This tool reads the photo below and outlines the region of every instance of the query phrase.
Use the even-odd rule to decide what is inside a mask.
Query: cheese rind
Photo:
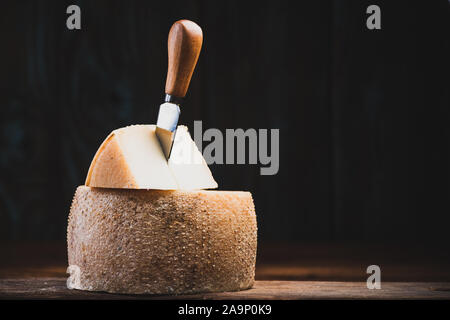
[[[217,188],[217,184],[214,180],[210,171],[202,155],[191,138],[185,126],[178,126],[171,157],[168,162],[163,153],[155,132],[155,125],[134,125],[115,130],[106,138],[96,153],[89,169],[85,184],[92,187],[136,189],[178,190],[176,189],[190,190]]]
[[[250,288],[254,282],[257,234],[256,217],[252,198],[250,192],[206,191],[178,191],[110,189],[94,188],[79,186],[75,194],[70,211],[67,236],[69,266],[68,270],[71,274],[67,283],[69,288],[117,293],[140,294],[180,294],[204,292],[235,291]]]
[[[118,140],[113,131],[105,140],[97,152],[91,165],[86,181],[86,185],[91,185],[96,186],[106,185],[112,188],[137,188],[138,185],[133,176],[125,158],[121,151]]]

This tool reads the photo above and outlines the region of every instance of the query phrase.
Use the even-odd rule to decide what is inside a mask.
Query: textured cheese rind
[[[116,293],[139,294],[182,294],[206,292],[237,291],[252,287],[254,279],[257,237],[256,217],[252,198],[250,192],[206,191],[177,191],[110,189],[94,188],[79,186],[75,194],[70,211],[67,236],[69,266],[68,270],[71,274],[67,282],[69,288]]]
[[[111,188],[137,188],[138,186],[124,157],[120,149],[118,141],[114,132],[112,132],[105,140],[102,144],[94,157],[87,175],[86,185],[99,186],[107,185]]]

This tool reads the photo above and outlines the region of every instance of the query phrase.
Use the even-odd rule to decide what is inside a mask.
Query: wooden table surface
[[[450,283],[404,282],[387,282],[382,284],[382,288],[378,290],[368,290],[364,282],[300,281],[279,281],[275,280],[263,281],[257,281],[252,289],[236,292],[215,293],[173,296],[137,295],[122,295],[97,292],[90,292],[66,289],[66,279],[62,277],[50,278],[39,277],[24,279],[0,279],[0,294],[2,299],[73,299],[94,300],[152,299],[212,299],[216,300],[229,299],[254,299],[258,300],[271,299],[289,300],[294,299],[450,299]]]
[[[65,244],[58,244],[8,244],[0,245],[0,256],[5,258],[0,262],[0,299],[170,299],[389,299],[450,299],[450,264],[447,251],[416,247],[407,249],[403,248],[341,245],[281,245],[259,246],[256,270],[256,283],[252,289],[238,292],[200,294],[185,296],[162,296],[122,295],[66,289],[66,261]],[[366,286],[366,267],[372,264],[380,265],[382,278],[380,290],[369,290]]]

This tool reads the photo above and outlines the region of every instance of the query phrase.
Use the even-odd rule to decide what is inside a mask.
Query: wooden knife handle
[[[173,24],[170,30],[168,38],[168,70],[165,89],[166,94],[180,98],[184,98],[187,92],[193,72],[197,62],[201,49],[203,37],[201,28],[194,22],[187,20],[179,20]]]

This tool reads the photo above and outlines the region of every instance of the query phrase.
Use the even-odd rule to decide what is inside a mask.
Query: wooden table
[[[0,299],[152,299],[310,299],[450,299],[450,265],[447,252],[440,250],[433,252],[426,248],[415,248],[411,249],[340,245],[289,245],[259,246],[255,285],[253,289],[237,292],[201,294],[185,296],[156,296],[122,295],[66,289],[66,257],[64,243],[59,244],[46,244],[2,245],[0,253],[5,258],[0,264]],[[369,290],[366,286],[366,267],[371,264],[378,264],[382,271],[382,288],[378,290]]]
[[[238,292],[214,293],[178,296],[123,295],[73,290],[66,289],[66,279],[62,277],[49,278],[38,277],[26,279],[0,279],[0,294],[2,299],[83,299],[87,300],[98,299],[104,300],[129,299],[213,299],[217,300],[228,299],[278,299],[282,300],[301,299],[450,299],[450,283],[404,282],[383,282],[381,290],[368,290],[365,283],[359,282],[302,281],[257,281],[252,289]]]

